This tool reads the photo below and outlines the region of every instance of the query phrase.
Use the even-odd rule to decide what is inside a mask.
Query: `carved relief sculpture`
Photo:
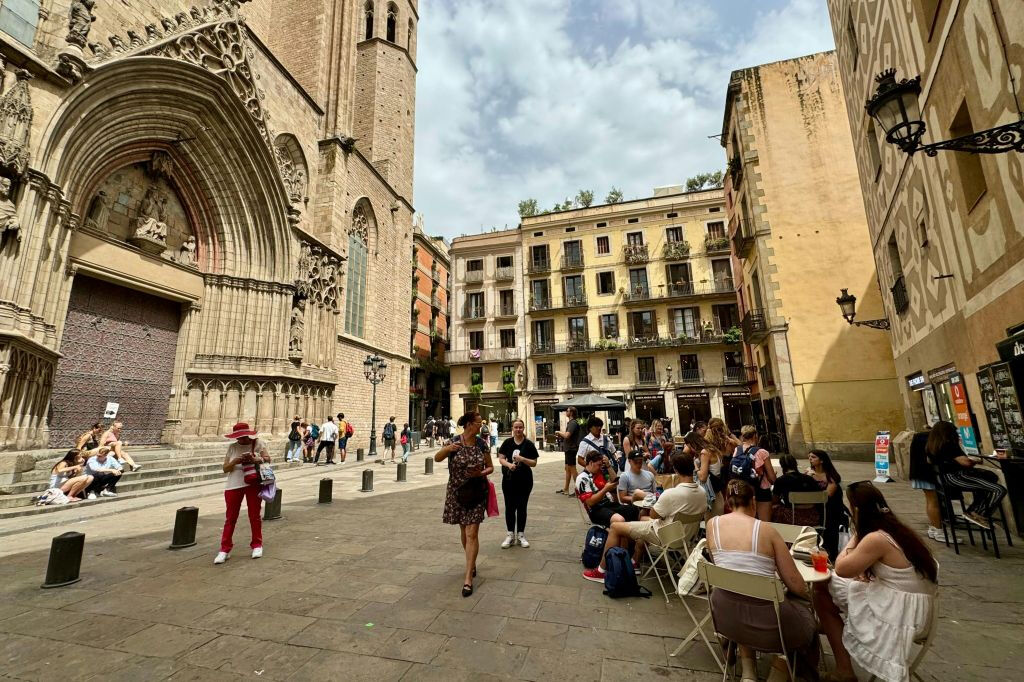
[[[16,206],[11,198],[11,179],[4,177],[0,177],[0,246],[6,243],[10,235],[13,235],[14,240],[20,242],[22,237],[20,228],[21,226],[16,214]]]
[[[160,193],[156,185],[151,185],[140,202],[135,222],[135,232],[129,241],[145,251],[156,254],[162,253],[166,248],[167,227],[165,219],[167,197]]]
[[[190,235],[182,245],[179,250],[178,258],[178,262],[183,265],[194,268],[198,266],[197,254],[196,251],[197,245],[196,238]]]
[[[87,40],[92,24],[96,18],[92,12],[96,0],[72,0],[69,15],[69,29],[66,38],[66,42],[84,49],[87,44]]]
[[[296,287],[298,295],[334,312],[341,312],[338,305],[339,295],[339,282],[343,272],[341,258],[319,247],[303,242],[299,262],[299,269]]]
[[[289,336],[289,356],[295,359],[301,358],[304,334],[304,321],[305,307],[306,303],[304,298],[297,296],[294,300],[291,316]]]
[[[16,83],[0,97],[0,173],[10,176],[21,176],[27,169],[29,161],[29,139],[33,114],[27,81],[31,76],[28,71],[20,69],[15,72]]]
[[[299,203],[304,202],[307,178],[305,170],[298,164],[294,163],[289,150],[279,144],[277,148],[277,158],[286,190],[292,203]]]

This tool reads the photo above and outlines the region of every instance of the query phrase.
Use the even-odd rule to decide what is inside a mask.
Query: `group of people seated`
[[[918,535],[891,512],[882,493],[869,482],[852,483],[845,490],[851,516],[847,518],[840,476],[826,451],[811,451],[804,473],[790,454],[780,457],[781,473],[777,475],[768,452],[759,446],[755,427],[745,426],[736,440],[718,419],[694,429],[683,438],[683,448],[662,440],[652,453],[644,423],[634,420],[622,447],[625,471],[619,474],[618,456],[601,435],[601,419],[591,418],[578,453],[585,470],[576,479],[576,495],[592,522],[609,530],[604,549],[633,546],[633,562],[637,573],[645,544],[659,545],[658,529],[684,519],[684,537],[696,539],[705,520],[707,544],[705,558],[715,565],[753,575],[780,578],[789,592],[777,615],[772,603],[716,589],[710,597],[717,632],[737,644],[744,682],[757,680],[754,651],[779,651],[780,628],[787,653],[806,670],[818,668],[818,634],[825,634],[834,653],[836,668],[821,679],[856,681],[855,665],[882,680],[907,680],[912,644],[926,633],[937,588],[938,565]],[[832,577],[809,590],[785,541],[771,522],[818,527],[834,567]],[[825,505],[791,508],[789,496],[793,492],[821,492],[827,493]],[[773,660],[769,680],[790,679],[786,659]],[[599,567],[583,571],[584,579],[603,583],[606,564],[603,555]],[[843,548],[837,547],[840,523],[848,527],[851,539]],[[671,485],[661,474],[672,472]]]
[[[113,422],[107,429],[98,421],[76,439],[75,447],[67,452],[64,457],[52,466],[48,490],[60,490],[70,502],[101,497],[116,497],[118,484],[126,466],[130,467],[130,471],[139,471],[143,466],[135,463],[125,450],[122,438],[123,422]]]

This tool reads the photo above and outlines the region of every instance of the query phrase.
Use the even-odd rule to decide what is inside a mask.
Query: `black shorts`
[[[567,452],[564,454],[565,462],[565,466],[576,466],[577,462],[576,459],[577,457],[575,452],[571,453]]]
[[[771,489],[767,489],[759,487],[755,487],[755,501],[760,502],[772,502],[773,498]]]
[[[596,524],[607,527],[611,524],[611,517],[616,514],[620,514],[626,521],[635,521],[639,520],[639,516],[640,508],[634,505],[612,504],[603,504],[590,509],[589,514],[591,521]]]

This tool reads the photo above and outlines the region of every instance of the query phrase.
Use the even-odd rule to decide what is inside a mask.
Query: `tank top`
[[[768,577],[772,577],[776,575],[774,558],[757,553],[759,535],[761,520],[755,520],[752,532],[751,545],[751,550],[728,550],[720,547],[720,532],[719,521],[721,517],[717,516],[712,519],[715,530],[715,546],[711,549],[715,565],[749,574]]]

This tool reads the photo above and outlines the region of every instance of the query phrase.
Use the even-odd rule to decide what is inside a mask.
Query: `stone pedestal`
[[[145,252],[152,255],[161,255],[167,248],[165,242],[146,236],[133,236],[128,239],[128,242]]]

